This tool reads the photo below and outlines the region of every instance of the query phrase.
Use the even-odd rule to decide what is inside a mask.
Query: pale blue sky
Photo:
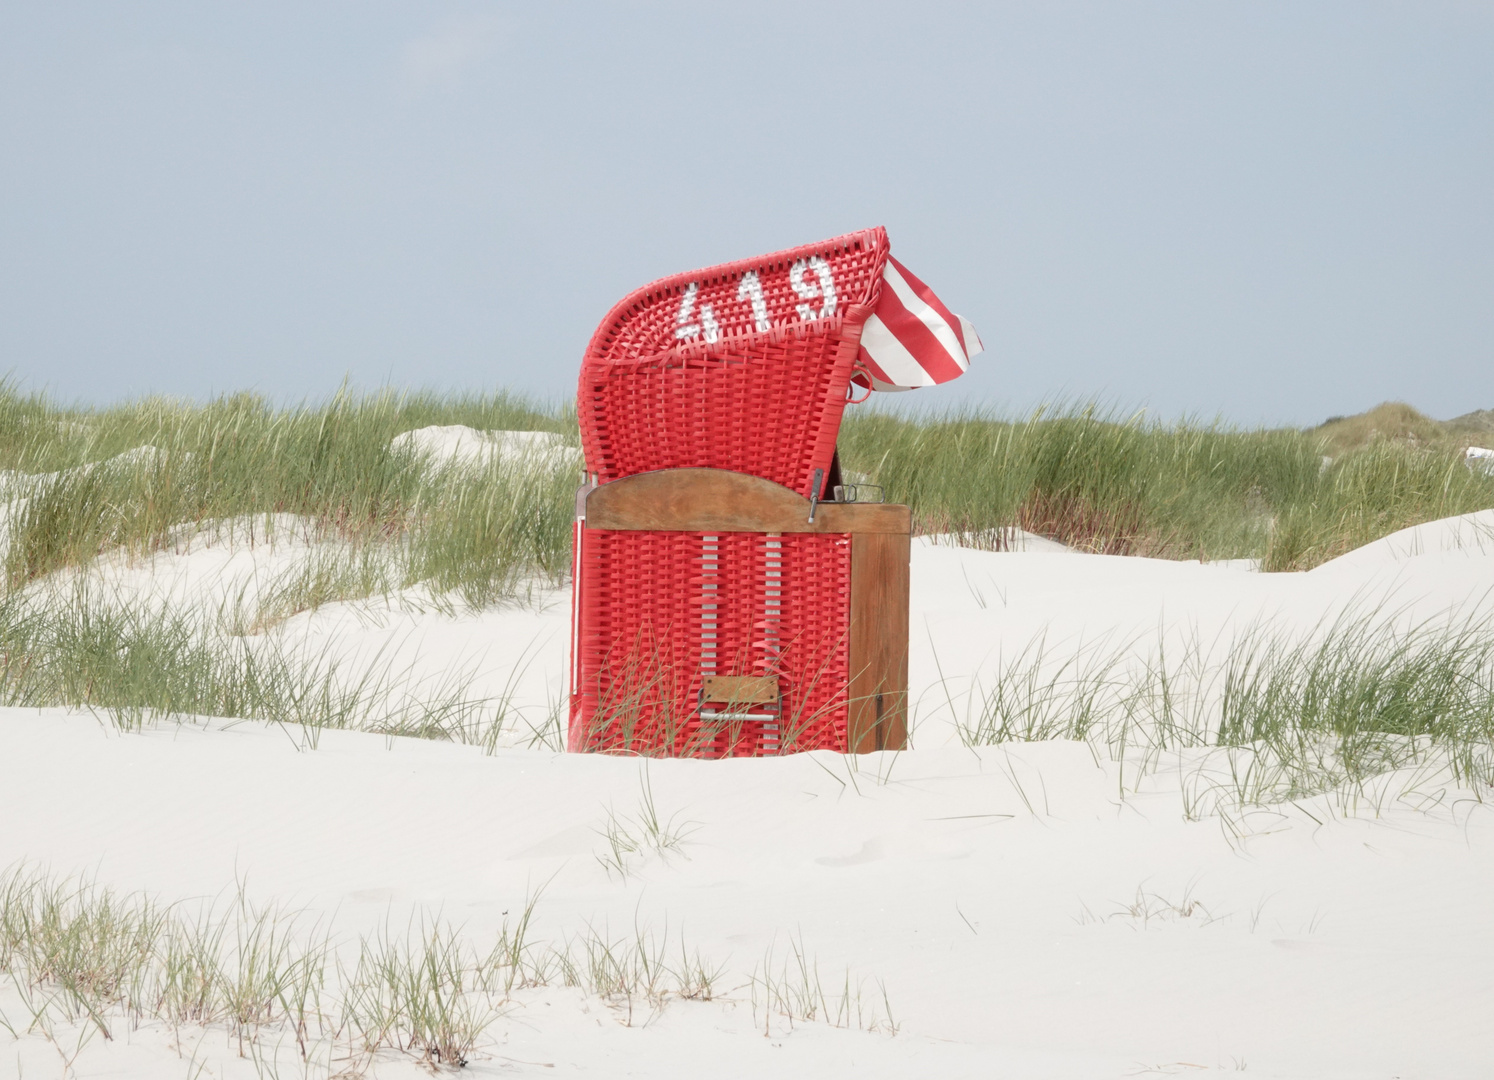
[[[978,402],[1021,411],[1045,399],[1099,396],[1118,404],[1250,422],[1312,422],[1398,397],[1440,417],[1494,405],[1494,3],[1295,3],[743,4],[36,2],[2,1],[0,25],[0,368],[63,399],[104,403],[150,393],[197,397],[251,387],[279,399],[326,396],[347,374],[360,387],[517,388],[556,398],[572,394],[580,353],[595,324],[625,291],[661,275],[884,223],[895,253],[979,328],[989,350],[965,380],[907,396],[932,407]]]

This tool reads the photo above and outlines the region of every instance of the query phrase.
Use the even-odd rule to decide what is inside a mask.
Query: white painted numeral
[[[818,256],[811,256],[794,263],[790,269],[790,283],[796,295],[806,301],[818,301],[817,305],[801,302],[795,306],[801,320],[808,321],[833,317],[837,311],[837,297],[832,271],[828,260]],[[699,282],[692,282],[686,287],[677,313],[675,335],[677,340],[693,340],[701,338],[708,344],[720,340],[721,329],[712,306],[699,300]],[[772,326],[764,291],[758,271],[747,271],[739,282],[736,298],[750,303],[754,327],[759,332],[768,332]]]
[[[685,295],[680,301],[680,313],[674,318],[674,336],[681,341],[702,336],[700,332],[704,331],[707,344],[714,344],[721,335],[721,326],[716,321],[716,315],[709,304],[700,304],[700,322],[692,321],[695,314],[695,294],[701,291],[699,283],[692,281],[685,289]]]
[[[695,323],[695,294],[701,291],[699,283],[692,281],[685,290],[685,295],[680,301],[680,312],[674,319],[674,336],[681,341],[699,337],[704,333],[707,344],[714,344],[721,335],[721,326],[716,321],[716,315],[709,304],[700,304],[700,321]]]
[[[757,332],[765,332],[771,329],[771,323],[768,316],[765,298],[758,274],[754,271],[748,271],[742,279],[737,292],[737,300],[749,299]]]
[[[835,287],[829,263],[821,257],[812,256],[795,262],[790,271],[790,282],[796,294],[805,299],[821,298],[822,302],[818,313],[807,303],[799,303],[796,309],[800,317],[806,321],[832,317],[836,312],[837,304]],[[804,281],[806,269],[812,269],[818,279],[818,284]]]

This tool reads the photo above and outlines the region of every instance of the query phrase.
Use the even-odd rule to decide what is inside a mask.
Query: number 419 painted
[[[800,319],[807,322],[834,316],[837,309],[836,292],[830,265],[823,257],[811,256],[795,262],[790,268],[789,279],[793,292],[803,301],[819,300],[818,309],[806,301],[795,304],[795,311]],[[720,325],[711,304],[698,301],[698,282],[692,282],[687,286],[677,314],[675,336],[679,340],[703,339],[706,343],[714,343],[720,339]],[[773,325],[759,273],[749,270],[740,281],[735,299],[749,303],[754,327],[759,332],[769,331]],[[805,280],[811,271],[815,280]]]

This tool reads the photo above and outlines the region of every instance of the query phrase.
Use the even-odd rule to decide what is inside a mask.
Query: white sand
[[[1306,631],[1347,605],[1420,619],[1474,608],[1494,590],[1494,512],[1408,530],[1307,574],[1263,575],[1243,567],[1034,551],[994,554],[920,544],[914,551],[912,681],[918,720],[914,750],[851,761],[826,753],[745,762],[644,761],[521,750],[528,732],[516,724],[493,757],[469,747],[329,731],[311,752],[281,730],[254,723],[170,726],[126,736],[87,713],[9,709],[0,714],[0,867],[22,859],[170,899],[220,894],[242,878],[249,893],[327,917],[348,937],[437,908],[481,942],[544,881],[539,933],[559,937],[591,924],[630,934],[635,922],[674,934],[727,965],[725,1000],[623,1014],[574,990],[521,992],[467,1071],[473,1076],[824,1077],[1112,1077],[1227,1073],[1297,1078],[1488,1077],[1494,990],[1494,815],[1468,791],[1418,789],[1350,815],[1330,796],[1232,818],[1187,822],[1175,769],[1161,771],[1121,799],[1117,767],[1082,743],[1036,743],[972,751],[959,746],[954,724],[976,677],[1044,631],[1053,647],[1191,633],[1215,640],[1261,617]],[[434,679],[460,664],[479,670],[479,690],[498,693],[523,658],[517,702],[535,724],[562,691],[569,606],[564,592],[548,592],[527,607],[454,615],[342,604],[293,618],[279,633],[332,643],[348,657],[383,655]],[[902,1032],[894,1037],[809,1024],[763,1036],[744,982],[766,951],[800,936],[830,983],[845,971],[884,983]],[[224,542],[105,571],[121,587],[208,603],[307,553],[293,543],[249,546]],[[190,1076],[192,1054],[211,1077],[257,1076],[221,1031],[172,1033],[149,1023],[125,1038],[83,1047],[77,1076]],[[624,883],[597,864],[607,806],[633,811],[646,768],[661,810],[695,826],[681,857],[652,858]],[[15,1042],[0,1028],[0,1076],[58,1076],[59,1053],[35,1034]],[[380,1061],[376,1076],[418,1075],[412,1063]],[[15,993],[0,988],[0,1007],[15,1020]]]

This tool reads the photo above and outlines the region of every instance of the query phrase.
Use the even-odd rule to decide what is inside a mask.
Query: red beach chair
[[[805,749],[877,749],[902,743],[906,692],[908,513],[904,506],[824,504],[842,412],[856,392],[943,381],[962,371],[975,344],[968,324],[918,298],[938,299],[891,259],[881,228],[662,280],[635,291],[615,307],[595,332],[583,361],[577,403],[588,481],[577,501],[569,749],[712,757],[773,754]],[[920,367],[931,341],[936,353],[932,375]]]

